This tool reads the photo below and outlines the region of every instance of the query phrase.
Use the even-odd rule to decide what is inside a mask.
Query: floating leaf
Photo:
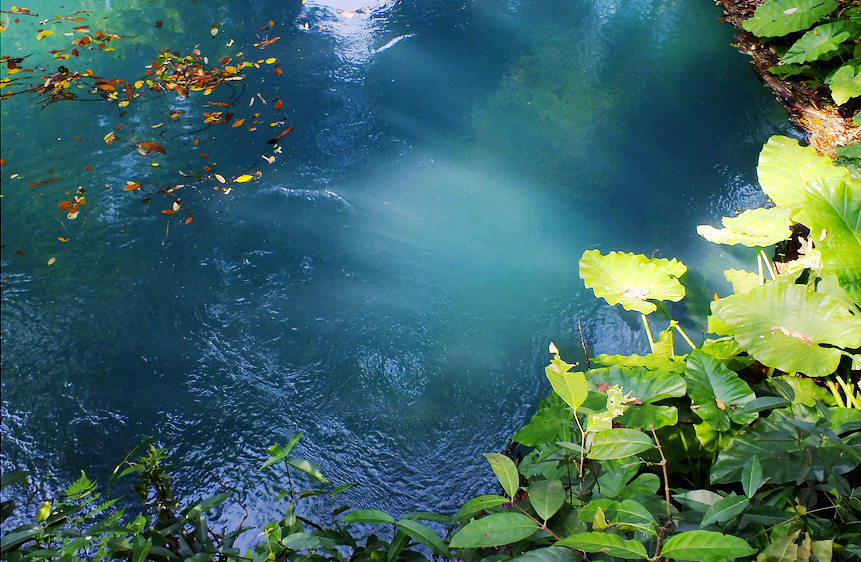
[[[648,315],[658,308],[647,299],[678,301],[684,297],[685,291],[683,286],[662,267],[648,261],[644,256],[615,252],[603,256],[598,250],[586,250],[579,263],[580,276],[587,288],[593,288],[597,297],[604,298],[610,305],[621,304],[627,310],[635,310]]]
[[[53,177],[55,178],[50,178],[48,179],[35,182],[28,185],[28,187],[33,187],[53,182],[62,179],[61,177]]]
[[[130,191],[139,189],[141,186],[141,184],[127,180],[127,185],[124,187],[124,191]]]
[[[825,294],[817,293],[803,285],[770,282],[745,294],[737,294],[711,303],[712,313],[745,350],[763,364],[787,372],[802,372],[810,376],[824,376],[836,370],[842,353],[839,348],[853,348],[861,346],[861,317],[852,315],[841,302]]]
[[[69,238],[63,237],[58,237],[58,240],[62,242],[68,242],[69,240]]]
[[[743,22],[744,29],[761,37],[775,37],[784,36],[790,33],[807,29],[819,20],[837,8],[837,0],[768,0],[756,9],[754,16]]]
[[[42,30],[37,34],[36,39],[40,41],[46,37],[54,34],[54,30]]]
[[[172,209],[165,209],[161,211],[163,214],[172,215],[176,214],[176,211]]]
[[[193,217],[189,217],[185,220],[185,224],[189,224],[193,221]]]
[[[239,176],[233,180],[236,183],[244,183],[250,181],[254,176],[248,174],[244,174]]]
[[[55,257],[52,257],[47,261],[47,265],[51,265],[55,263],[56,259]]]
[[[278,100],[276,103],[275,108],[276,110],[280,111],[283,107],[283,102],[282,100]]]
[[[730,560],[755,554],[757,550],[750,546],[745,540],[738,537],[726,535],[716,532],[700,530],[679,533],[669,538],[664,545],[659,556],[663,558],[671,558],[675,560],[699,562],[710,556],[720,555]]]
[[[627,559],[648,559],[648,555],[644,545],[637,540],[626,540],[616,534],[600,532],[585,532],[575,534],[558,541],[557,545],[564,546],[591,553],[605,553],[611,556]]]
[[[483,518],[472,521],[457,532],[452,538],[449,545],[452,548],[465,548],[494,547],[508,544],[530,537],[538,528],[538,524],[526,515],[514,512],[503,512],[489,515]]]
[[[722,223],[725,228],[717,229],[709,225],[701,225],[697,227],[697,233],[713,243],[730,245],[741,244],[749,247],[768,246],[787,239],[791,234],[791,228],[790,210],[779,207],[747,210],[737,217],[722,217]]]
[[[232,126],[234,128],[236,128],[240,126],[244,123],[245,120],[243,119],[239,119],[235,121]]]

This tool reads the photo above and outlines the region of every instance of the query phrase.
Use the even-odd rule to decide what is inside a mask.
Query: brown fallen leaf
[[[47,266],[48,264],[49,266],[55,263],[56,259],[55,257],[51,257],[47,262]]]

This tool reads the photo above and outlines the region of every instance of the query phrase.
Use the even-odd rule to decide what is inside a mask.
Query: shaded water
[[[119,33],[115,52],[91,55],[99,74],[136,80],[163,46],[187,55],[196,44],[212,60],[241,51],[278,59],[283,76],[264,63],[243,81],[183,100],[169,93],[122,110],[105,102],[58,102],[43,108],[33,96],[2,101],[2,440],[2,469],[21,468],[67,480],[83,469],[102,480],[131,447],[153,434],[174,451],[180,491],[201,482],[215,492],[217,479],[255,491],[246,503],[267,516],[269,489],[256,472],[268,446],[303,430],[300,453],[316,461],[334,483],[359,482],[346,501],[401,513],[416,509],[454,510],[466,497],[492,488],[480,453],[499,450],[549,390],[543,375],[549,341],[555,341],[569,361],[581,359],[577,319],[595,353],[642,352],[646,343],[637,318],[596,301],[578,278],[577,261],[585,248],[632,251],[679,258],[700,272],[689,280],[701,292],[722,286],[723,251],[696,237],[695,226],[757,202],[754,169],[759,148],[771,134],[791,132],[781,109],[749,70],[711,0],[365,2],[366,10],[345,0],[156,3],[108,1],[31,5],[43,18],[87,8],[91,25]],[[215,180],[181,188],[182,213],[163,215],[174,199],[156,190],[189,180],[177,174],[212,169],[232,178],[254,163],[263,176],[225,194]],[[60,35],[35,42],[36,22],[27,19],[2,35],[3,54],[35,52],[56,69],[44,51],[69,42]],[[206,100],[231,102],[237,119],[262,111],[258,132],[221,124],[202,129]],[[125,141],[108,146],[101,139],[121,123],[120,137],[164,142],[167,152],[154,162]],[[75,221],[56,208],[80,184],[88,199]],[[295,127],[276,155],[266,140],[289,124]],[[680,305],[672,309],[697,334],[704,321]],[[127,180],[145,184],[141,191],[123,192]],[[64,180],[33,187],[26,186],[54,175]],[[167,114],[180,108],[187,113],[176,123]],[[261,51],[252,44],[281,37]],[[285,103],[279,114],[271,107],[276,97]]]

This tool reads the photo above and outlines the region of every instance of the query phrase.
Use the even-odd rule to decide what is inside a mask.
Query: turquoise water
[[[772,133],[794,134],[782,110],[732,46],[732,32],[711,0],[384,2],[257,2],[44,2],[2,35],[3,55],[35,54],[25,64],[94,69],[99,75],[138,80],[163,46],[187,55],[196,45],[210,61],[242,51],[261,67],[207,95],[153,94],[124,108],[102,100],[43,104],[29,93],[1,101],[2,115],[2,469],[23,468],[48,477],[47,489],[84,471],[103,480],[133,446],[154,434],[175,453],[178,489],[218,490],[216,479],[252,490],[245,503],[265,516],[278,510],[267,501],[272,488],[257,473],[267,447],[303,430],[300,448],[334,483],[359,482],[346,498],[351,505],[387,509],[397,514],[416,509],[454,510],[465,498],[492,488],[481,453],[500,450],[549,389],[542,371],[553,340],[568,361],[582,360],[578,318],[593,354],[642,352],[647,345],[637,317],[597,302],[578,279],[577,262],[584,249],[619,250],[679,258],[699,271],[689,279],[695,305],[725,286],[719,273],[734,257],[696,237],[695,226],[756,203],[755,166],[759,148]],[[61,64],[44,51],[68,46],[72,37],[59,33],[81,23],[38,21],[86,8],[87,24],[122,35],[111,52],[96,51]],[[258,127],[204,124],[203,112],[226,110],[205,102],[231,103],[234,120],[260,112]],[[81,185],[88,200],[74,221],[56,207]],[[705,319],[681,305],[670,307],[691,333],[700,333]],[[225,188],[210,173],[230,178],[258,171],[261,177]],[[165,154],[140,155],[131,141],[161,142]],[[59,32],[37,43],[35,31],[50,25]],[[266,142],[289,125],[295,128],[274,147]],[[178,172],[208,174],[199,184]],[[121,138],[109,146],[102,139],[112,130]],[[180,213],[162,215],[180,197]],[[123,191],[129,181],[143,184],[139,191]],[[28,187],[52,176],[63,180]]]

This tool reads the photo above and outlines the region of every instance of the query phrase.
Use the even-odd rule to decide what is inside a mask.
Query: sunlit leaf
[[[773,37],[784,36],[790,33],[807,29],[823,17],[837,8],[837,0],[768,0],[756,9],[754,16],[743,22],[744,29],[761,37]]]
[[[235,121],[232,126],[234,128],[236,128],[240,126],[244,123],[245,120],[243,119],[239,119]]]
[[[227,182],[226,181],[224,177],[217,173],[215,173],[214,176],[219,182],[223,184]]]
[[[486,453],[482,455],[485,456],[491,465],[492,469],[503,488],[510,498],[517,494],[519,487],[519,473],[516,466],[512,460],[505,455],[494,453]]]
[[[172,209],[165,209],[161,211],[164,214],[171,215],[176,214],[176,211]]]
[[[701,225],[697,227],[697,233],[713,243],[733,245],[740,244],[750,247],[761,246],[769,246],[786,239],[791,235],[791,228],[790,210],[780,207],[747,210],[737,217],[722,217],[722,223],[725,228],[717,229],[709,225]]]
[[[744,540],[745,539],[716,532],[700,530],[680,532],[669,538],[664,545],[660,553],[662,558],[670,558],[675,560],[700,562],[709,556],[721,555],[728,559],[733,559],[752,555],[757,551]]]
[[[193,217],[189,217],[185,220],[185,224],[189,224],[193,221]]]
[[[851,62],[847,62],[838,69],[828,80],[834,101],[839,105],[845,104],[849,99],[861,96],[861,67],[855,65]]]
[[[648,436],[638,430],[623,428],[614,428],[598,432],[593,439],[591,448],[588,453],[588,457],[595,460],[603,460],[622,459],[632,457],[637,454],[653,448],[654,444]]]
[[[603,255],[597,250],[586,250],[580,261],[580,276],[587,288],[593,288],[597,297],[606,299],[610,305],[621,304],[626,310],[635,310],[648,315],[658,308],[648,299],[678,301],[686,295],[684,288],[675,277],[671,276],[666,269],[648,261],[644,256],[615,252]]]
[[[139,189],[141,186],[141,184],[127,180],[127,185],[124,187],[124,191],[130,191]]]
[[[283,101],[279,99],[276,103],[275,108],[276,110],[280,111],[283,107]]]
[[[239,176],[233,180],[236,183],[244,183],[249,181],[255,177],[249,174],[245,174]]]
[[[58,240],[62,242],[68,242],[69,240],[69,238],[63,237],[58,237]]]
[[[56,259],[55,257],[52,257],[47,261],[47,265],[51,265],[55,263]]]
[[[54,30],[42,30],[37,34],[36,39],[40,41],[46,37],[54,34]]]

